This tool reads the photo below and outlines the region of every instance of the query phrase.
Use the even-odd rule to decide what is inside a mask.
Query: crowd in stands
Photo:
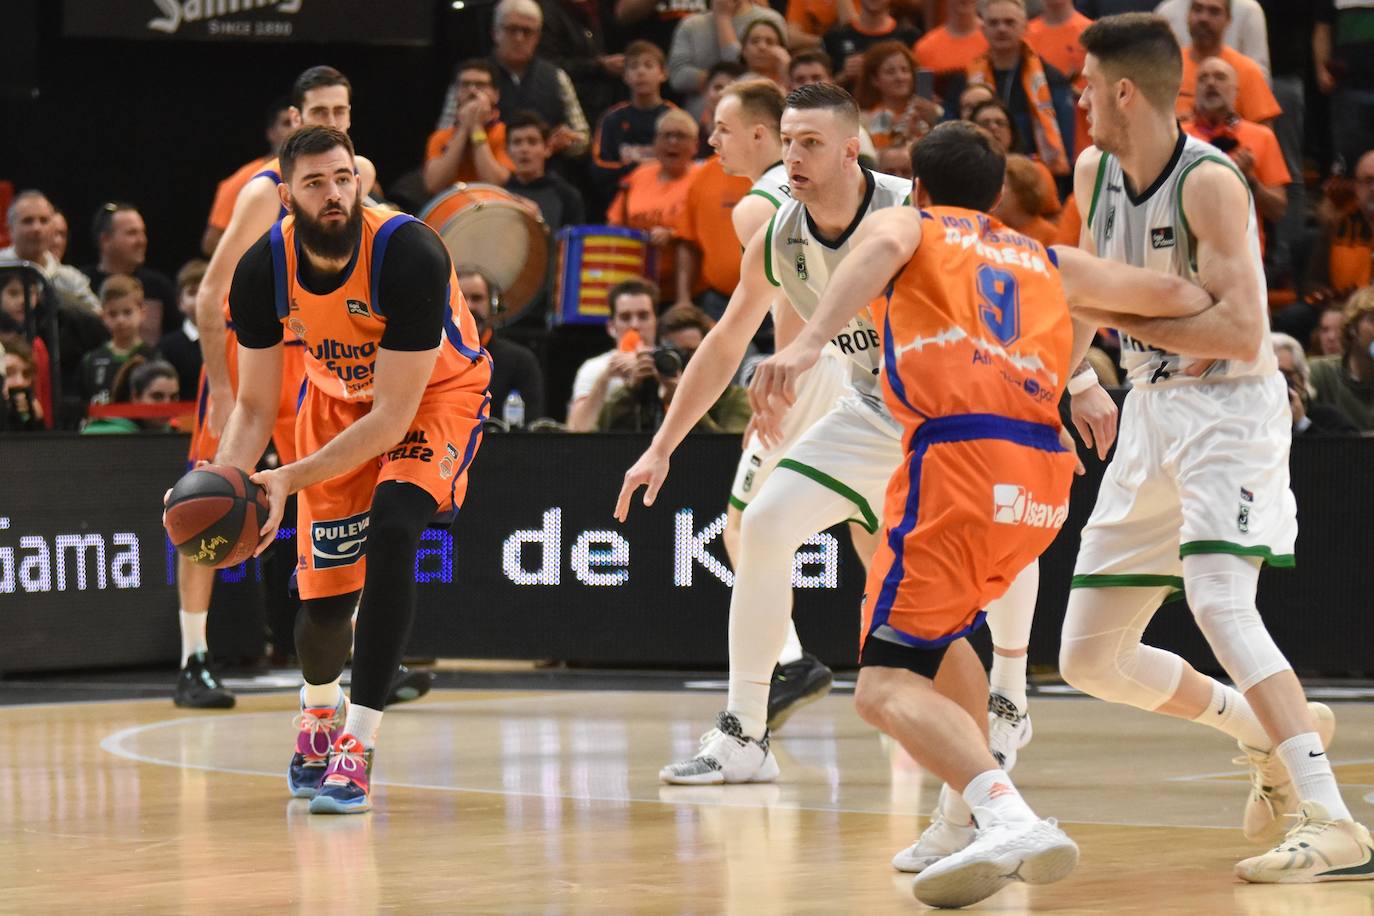
[[[494,406],[518,393],[525,418],[551,417],[575,431],[653,429],[661,419],[685,363],[723,310],[738,280],[739,252],[728,214],[750,183],[724,173],[708,142],[723,87],[740,78],[771,79],[785,90],[825,79],[852,91],[863,111],[865,165],[909,177],[911,146],[941,120],[963,118],[986,128],[1010,153],[999,219],[1046,244],[1076,244],[1081,226],[1071,180],[1074,159],[1091,141],[1079,99],[1085,55],[1077,37],[1096,16],[1152,10],[1169,19],[1184,49],[1184,77],[1176,111],[1184,130],[1227,154],[1251,189],[1260,220],[1276,349],[1292,398],[1296,434],[1374,433],[1374,0],[723,0],[500,0],[491,16],[490,53],[459,63],[429,139],[411,163],[387,163],[389,196],[374,183],[373,198],[412,212],[461,181],[494,184],[529,202],[552,234],[567,226],[602,224],[641,230],[657,254],[657,272],[611,290],[605,350],[560,379],[538,332],[507,337],[492,277],[454,252],[461,286],[495,358]],[[150,232],[135,202],[112,201],[73,225],[89,227],[99,260],[81,268],[64,262],[70,222],[42,190],[15,194],[6,212],[7,247],[0,251],[0,342],[4,349],[4,429],[42,429],[110,403],[192,402],[201,369],[194,309],[205,261],[182,264],[173,279],[149,265]],[[202,247],[208,257],[227,228],[238,191],[268,162],[292,125],[291,100],[283,97],[265,110],[266,149],[221,183],[209,210]],[[732,387],[699,425],[702,430],[742,430],[748,422],[748,400]],[[102,432],[166,428],[163,418],[123,419],[96,409],[85,429]],[[1115,338],[1101,331],[1098,374],[1114,381]],[[1329,100],[1329,130],[1313,130],[1306,104],[1320,94]],[[41,276],[3,268],[6,258],[32,262]],[[543,293],[537,322],[551,309],[551,288]]]

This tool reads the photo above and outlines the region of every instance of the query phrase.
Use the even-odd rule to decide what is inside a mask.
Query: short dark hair
[[[714,64],[708,69],[705,83],[708,84],[718,75],[723,74],[729,75],[732,79],[738,79],[746,72],[744,67],[736,61],[721,60]]]
[[[517,129],[526,128],[536,128],[545,142],[549,139],[551,131],[550,125],[538,113],[531,110],[519,110],[506,122],[506,134],[509,138]]]
[[[468,58],[459,63],[454,72],[455,82],[462,72],[472,70],[485,72],[491,79],[494,87],[497,81],[497,72],[495,67],[487,58]]]
[[[808,63],[816,63],[822,65],[828,74],[833,74],[833,64],[830,55],[823,50],[817,48],[799,52],[791,57],[788,71],[789,77],[798,65]]]
[[[201,259],[192,259],[184,264],[178,271],[175,278],[176,284],[179,292],[192,285],[198,285],[203,279],[208,269],[208,262]]]
[[[1008,123],[1008,129],[1011,139],[1011,149],[1003,151],[1009,153],[1019,147],[1020,142],[1015,120],[1008,106],[999,98],[995,97],[975,105],[970,113],[969,122],[976,125],[977,119],[982,112],[991,109],[999,110],[1005,117]]]
[[[311,126],[295,131],[283,143],[279,155],[279,159],[283,180],[289,184],[295,169],[296,160],[303,155],[315,155],[327,152],[337,147],[343,147],[351,158],[354,154],[354,148],[347,134],[333,127],[321,126]]]
[[[111,231],[114,217],[119,212],[139,212],[137,206],[125,201],[111,201],[101,205],[94,214],[91,227],[92,236],[94,243],[98,247],[103,236]]]
[[[335,68],[325,65],[320,65],[309,68],[299,75],[293,85],[291,96],[292,105],[303,111],[306,93],[312,89],[331,86],[343,86],[347,92],[351,104],[351,84],[345,75]]]
[[[130,296],[136,296],[142,298],[144,291],[141,281],[131,275],[123,274],[111,274],[102,283],[98,291],[98,295],[102,308],[110,302]]]
[[[1105,17],[1095,22],[1083,31],[1079,40],[1086,51],[1094,56],[1113,79],[1131,79],[1155,108],[1173,110],[1182,80],[1182,51],[1167,19],[1157,15],[1146,13],[1128,13]]]
[[[856,124],[859,124],[859,110],[855,99],[845,90],[837,85],[827,82],[820,82],[799,87],[791,91],[786,100],[785,107],[797,110],[812,110],[819,109],[830,110]]]
[[[987,212],[992,208],[1003,188],[1006,160],[1004,152],[988,132],[968,122],[949,121],[939,125],[914,145],[912,152],[913,173],[933,204]]]
[[[646,295],[656,304],[659,300],[659,290],[656,284],[649,280],[642,278],[633,278],[619,282],[610,289],[607,298],[607,303],[610,313],[610,320],[615,318],[617,302],[621,297],[629,295]]]
[[[276,98],[264,111],[264,119],[263,123],[264,129],[269,129],[274,126],[278,117],[282,111],[290,109],[293,105],[292,98],[288,95],[283,95]]]
[[[690,303],[682,303],[670,307],[658,318],[657,331],[660,340],[666,335],[690,329],[698,329],[704,337],[715,325],[714,320],[700,308]]]

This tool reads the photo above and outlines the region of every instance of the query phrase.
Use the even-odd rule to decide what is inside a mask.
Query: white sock
[[[356,704],[349,704],[344,732],[357,738],[367,749],[375,746],[376,737],[383,715],[382,711],[369,708]]]
[[[789,617],[787,639],[778,658],[778,665],[786,665],[801,659],[803,655],[803,650],[793,621]]]
[[[1207,708],[1192,721],[1215,728],[1236,739],[1248,747],[1262,751],[1269,751],[1272,747],[1272,742],[1245,697],[1233,688],[1213,680],[1212,698]]]
[[[1319,736],[1316,732],[1309,732],[1291,738],[1278,745],[1276,752],[1287,768],[1291,776],[1299,798],[1303,801],[1316,801],[1327,809],[1331,818],[1337,820],[1353,820],[1352,816],[1343,800]]]
[[[303,685],[301,692],[301,701],[304,707],[317,709],[337,707],[341,694],[341,690],[339,677],[325,684],[313,685],[307,682]]]
[[[182,662],[183,668],[193,655],[200,653],[207,653],[208,649],[206,633],[208,613],[204,611],[198,612],[188,612],[183,609],[179,611],[179,616],[181,640]]]
[[[948,822],[960,826],[970,826],[973,822],[971,809],[962,795],[945,784],[942,789],[939,799],[938,810],[941,816]]]
[[[1001,769],[993,769],[980,774],[968,783],[962,794],[965,801],[971,809],[983,808],[992,811],[999,820],[1024,823],[1039,820],[1026,803],[1006,772]]]
[[[1023,654],[1018,656],[1006,656],[993,652],[989,683],[991,692],[1001,695],[1015,704],[1019,712],[1024,714],[1029,706],[1026,690],[1026,672],[1028,656]]]
[[[732,671],[730,675],[726,710],[738,719],[744,735],[758,740],[762,738],[767,729],[767,711],[771,680],[760,683],[755,679],[749,679]]]

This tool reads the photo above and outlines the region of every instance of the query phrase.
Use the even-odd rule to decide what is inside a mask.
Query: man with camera
[[[1253,194],[1256,211],[1263,221],[1278,222],[1287,209],[1287,187],[1291,177],[1275,135],[1268,126],[1241,118],[1236,109],[1238,83],[1236,70],[1222,57],[1210,57],[1198,64],[1195,105],[1192,119],[1183,125],[1185,132],[1216,147],[1227,154],[1244,177]],[[1261,225],[1260,237],[1261,249],[1265,246],[1265,234]]]
[[[680,382],[683,370],[715,322],[700,309],[690,304],[678,304],[667,310],[657,320],[657,346],[650,351],[653,374],[632,385],[626,385],[608,397],[600,412],[597,425],[598,431],[637,432],[654,432],[659,428]],[[747,392],[738,386],[730,384],[693,428],[694,432],[743,433],[751,416]]]

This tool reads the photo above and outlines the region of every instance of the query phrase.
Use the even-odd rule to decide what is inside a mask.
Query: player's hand
[[[620,522],[626,522],[631,500],[637,490],[642,486],[646,488],[642,503],[646,508],[652,506],[669,471],[669,458],[651,446],[625,474],[623,484],[615,507],[614,516]]]
[[[1067,451],[1074,455],[1075,459],[1075,476],[1083,476],[1086,472],[1085,466],[1078,455],[1075,441],[1067,428],[1061,426],[1060,431],[1060,441]]]
[[[1117,434],[1118,410],[1114,401],[1101,385],[1096,385],[1071,398],[1071,418],[1085,445],[1095,449],[1100,459],[1105,461]]]
[[[290,479],[292,468],[288,465],[281,468],[257,472],[250,476],[250,480],[263,488],[269,504],[268,519],[260,530],[260,541],[254,552],[254,556],[260,556],[267,547],[274,541],[283,517],[285,504],[289,495],[293,492]]]
[[[815,365],[819,357],[818,349],[800,346],[795,342],[761,363],[756,368],[749,387],[750,404],[754,415],[759,421],[755,426],[763,438],[769,432],[776,432],[776,427],[782,416],[795,401],[798,381],[802,374]]]
[[[211,387],[208,398],[208,405],[206,421],[210,434],[217,438],[221,438],[228,420],[234,409],[235,399],[232,393],[221,392]]]

